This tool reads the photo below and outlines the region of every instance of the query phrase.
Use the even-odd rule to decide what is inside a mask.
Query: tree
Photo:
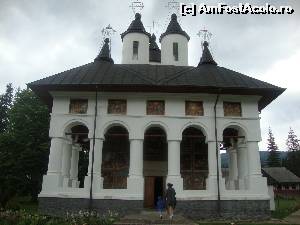
[[[287,157],[286,163],[286,167],[291,171],[298,176],[300,176],[300,166],[299,168],[300,160],[300,146],[299,141],[296,135],[292,129],[293,128],[290,128],[286,142],[288,152]]]
[[[1,202],[2,206],[12,197],[17,194],[26,195],[31,195],[32,199],[36,200],[37,196],[41,189],[42,180],[42,176],[46,171],[48,162],[49,146],[48,129],[49,131],[49,113],[47,108],[30,89],[27,89],[16,92],[15,99],[8,114],[9,122],[6,132],[1,135],[0,142],[0,196],[5,196]],[[12,190],[9,192],[4,192],[7,190]]]
[[[13,88],[11,83],[10,83],[6,85],[6,90],[5,94],[1,95],[0,96],[0,133],[2,133],[7,129],[8,123],[8,112],[12,104],[13,96]]]
[[[280,167],[281,165],[280,153],[278,151],[278,146],[276,145],[274,136],[270,127],[269,128],[269,133],[268,131],[269,138],[266,140],[268,140],[268,144],[267,148],[269,152],[268,158],[267,161],[267,165],[270,167]]]
[[[294,132],[290,126],[290,129],[288,133],[288,137],[286,141],[286,143],[288,151],[293,151],[291,152],[298,151],[300,150],[300,146],[299,141],[296,134]]]

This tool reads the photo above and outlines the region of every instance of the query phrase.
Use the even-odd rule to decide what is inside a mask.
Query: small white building
[[[269,198],[266,178],[262,178],[258,144],[261,140],[259,112],[282,93],[284,89],[225,68],[218,66],[210,53],[207,42],[204,42],[202,57],[197,67],[188,66],[188,44],[190,37],[180,26],[174,14],[165,32],[159,38],[161,51],[157,45],[155,36],[146,32],[142,23],[140,14],[137,14],[127,30],[121,36],[123,43],[122,64],[115,64],[111,58],[108,39],[94,62],[27,84],[30,88],[48,104],[51,109],[50,135],[51,141],[48,170],[43,179],[42,191],[39,196],[39,207],[43,212],[59,214],[68,211],[92,207],[102,213],[108,209],[118,211],[121,215],[139,212],[145,208],[154,207],[156,199],[159,195],[163,195],[168,181],[174,185],[178,202],[176,212],[192,218],[211,218],[212,216],[248,218],[265,218],[269,216]],[[220,148],[229,152],[229,177],[222,177],[220,159]]]

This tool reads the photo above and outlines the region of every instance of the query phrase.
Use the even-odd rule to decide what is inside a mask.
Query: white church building
[[[166,30],[159,38],[160,48],[158,47],[155,36],[147,33],[141,20],[141,15],[137,13],[127,30],[121,34],[123,46],[121,64],[115,64],[111,57],[108,38],[94,62],[27,84],[51,109],[50,133],[51,143],[47,175],[44,175],[42,189],[39,195],[39,207],[41,211],[52,214],[61,214],[67,211],[76,211],[91,207],[101,212],[109,210],[117,211],[122,215],[139,212],[147,208],[154,208],[157,196],[163,196],[167,183],[172,183],[176,191],[177,202],[176,213],[193,218],[209,218],[213,217],[264,218],[269,217],[269,197],[266,177],[262,177],[258,143],[261,141],[260,122],[260,112],[286,89],[284,89],[217,65],[212,56],[207,42],[203,43],[201,58],[197,67],[188,66],[188,45],[190,37],[181,27],[174,13]],[[222,173],[220,151],[227,151],[229,155],[229,164],[228,173]]]

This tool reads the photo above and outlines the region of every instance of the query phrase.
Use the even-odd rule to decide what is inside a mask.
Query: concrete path
[[[291,224],[300,224],[300,210],[297,211],[291,214],[283,220],[285,220],[285,221]]]
[[[153,210],[145,210],[138,214],[132,215],[128,215],[122,218],[119,222],[115,223],[117,225],[146,225],[150,224],[154,225],[163,225],[167,224],[182,225],[196,225],[198,224],[192,222],[192,221],[187,219],[180,215],[175,214],[172,220],[170,220],[165,212],[163,214],[163,219],[160,219],[159,214],[159,213]]]

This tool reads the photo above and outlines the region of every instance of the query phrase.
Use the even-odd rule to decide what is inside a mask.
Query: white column
[[[62,162],[62,168],[63,186],[65,187],[69,187],[70,175],[71,158],[72,150],[72,144],[70,142],[66,141],[65,141],[63,145]]]
[[[93,192],[99,192],[103,187],[103,179],[101,176],[102,155],[103,143],[103,139],[99,138],[95,138],[94,154],[93,173]],[[93,139],[90,139],[89,161],[88,172],[88,176],[85,177],[84,186],[87,190],[88,191],[90,190],[91,180],[92,157],[93,151]]]
[[[252,193],[255,194],[268,196],[267,178],[263,177],[262,178],[261,170],[261,166],[259,152],[258,142],[256,141],[249,141],[247,142],[248,150],[247,148],[248,164],[248,172],[249,172],[247,181],[247,185]]]
[[[221,159],[219,147],[219,142],[216,146],[216,142],[214,141],[208,141],[208,166],[209,172],[208,177],[206,181],[206,189],[212,194],[210,195],[216,196],[217,192],[218,185],[217,174],[217,156],[218,156],[219,164],[218,169],[219,167],[219,176],[220,192],[225,189],[225,182],[223,178],[222,179],[221,163]],[[218,148],[217,150],[217,154],[219,155],[216,155],[216,147]]]
[[[171,140],[173,141],[168,141],[168,176],[180,176],[180,141],[175,141]]]
[[[254,141],[248,141],[248,157],[249,165],[248,163],[249,175],[252,176],[261,176],[261,166],[259,152],[258,142]]]
[[[236,189],[236,185],[235,185],[238,178],[237,158],[237,152],[235,148],[228,148],[229,158],[229,189],[234,190]]]
[[[246,189],[245,177],[246,178],[248,174],[248,169],[247,152],[247,145],[244,143],[239,143],[237,152],[237,156],[238,160],[237,159],[238,171],[238,185],[240,190]]]
[[[143,140],[141,139],[131,139],[130,142],[130,150],[129,171],[129,176],[127,179],[127,188],[129,192],[135,194],[141,198],[143,198],[144,192],[144,188],[143,167]]]
[[[183,190],[183,179],[181,178],[180,169],[180,140],[169,140],[168,143],[168,168],[167,183],[172,183],[177,193],[182,192]]]
[[[139,176],[143,176],[143,140],[139,140],[135,139],[131,140],[130,141],[130,159],[129,176],[132,177]]]
[[[72,148],[71,166],[70,173],[70,178],[72,183],[72,187],[74,188],[78,188],[79,187],[78,176],[78,169],[79,153],[80,147],[77,145],[73,145]]]
[[[62,154],[63,140],[64,139],[55,137],[51,139],[51,143],[49,159],[48,168],[47,174],[60,174],[61,172],[62,158]]]
[[[55,137],[54,136],[51,140],[50,153],[49,158],[47,175],[44,176],[43,179],[42,191],[54,192],[57,191],[58,187],[62,186],[62,178],[61,174],[62,160],[62,156],[63,138]]]

